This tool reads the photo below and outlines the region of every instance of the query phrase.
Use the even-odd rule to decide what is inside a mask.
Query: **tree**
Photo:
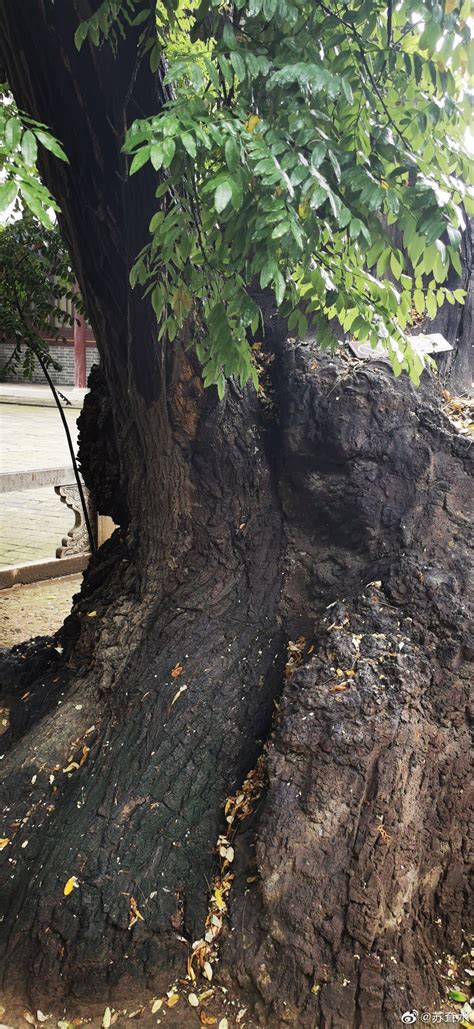
[[[2,311],[2,336],[5,341],[14,342],[14,348],[4,367],[0,369],[0,376],[21,365],[24,377],[31,378],[35,363],[35,354],[39,355],[47,366],[60,367],[51,357],[45,337],[61,339],[61,329],[73,321],[63,303],[65,299],[75,299],[74,284],[67,253],[57,228],[46,231],[29,215],[7,226],[0,233],[0,300]]]
[[[462,695],[466,667],[461,642],[465,574],[461,508],[466,487],[467,442],[453,435],[429,386],[417,396],[405,377],[396,384],[387,369],[366,370],[285,340],[288,332],[305,338],[309,316],[321,342],[330,342],[324,320],[337,316],[345,329],[374,340],[381,333],[398,373],[405,366],[417,378],[420,364],[406,341],[412,303],[430,308],[448,295],[442,283],[452,263],[456,267],[467,170],[462,148],[466,99],[456,82],[464,65],[469,29],[464,5],[338,5],[252,1],[231,8],[205,2],[192,16],[172,4],[32,2],[26,12],[5,0],[0,47],[15,102],[34,122],[47,125],[68,156],[59,162],[50,145],[37,158],[44,181],[61,209],[59,217],[102,359],[81,417],[82,471],[100,509],[121,526],[91,561],[80,596],[57,639],[6,661],[13,704],[4,763],[4,949],[1,957],[9,985],[39,998],[117,995],[131,979],[157,993],[181,972],[193,941],[202,939],[194,965],[213,956],[236,856],[226,826],[256,780],[252,773],[268,738],[286,674],[280,715],[267,745],[270,786],[257,822],[257,880],[251,848],[239,860],[243,878],[253,880],[251,942],[245,936],[245,884],[235,882],[235,929],[224,950],[229,975],[264,1005],[264,1024],[387,1025],[409,995],[405,975],[414,979],[420,1005],[440,994],[439,947],[460,951],[461,938],[452,877],[459,891],[464,873],[462,832],[450,851],[443,843],[464,801],[444,790],[455,788],[466,752],[464,721],[443,692],[450,681]],[[410,861],[407,879],[403,847],[376,853],[376,867],[392,862],[364,901],[364,863],[400,826],[411,829],[412,797],[388,821],[390,790],[397,791],[405,762],[413,766],[416,732],[391,762],[382,763],[413,705],[428,705],[422,752],[436,735],[447,745],[443,764],[433,759],[419,781],[420,816],[427,834],[439,819],[438,845],[422,844]],[[337,759],[327,781],[337,786],[339,768],[352,799],[343,798],[329,828],[312,823],[306,800],[331,810],[332,800],[314,788],[327,772],[328,743],[351,731],[352,750],[330,743]],[[382,230],[381,213],[400,220],[416,275],[409,283],[402,262]],[[369,668],[386,661],[384,675],[393,691],[377,697]],[[334,864],[331,891],[323,880],[333,831],[341,861]],[[347,610],[337,609],[334,625],[324,622],[325,607],[348,595]],[[370,273],[375,262],[382,276],[388,260],[401,288]],[[398,957],[381,975],[388,932]],[[316,750],[304,723],[318,710]],[[288,916],[292,882],[301,931]],[[442,805],[433,814],[430,794],[441,781]],[[434,938],[417,933],[423,909]],[[304,801],[287,791],[294,770]],[[409,682],[400,655],[405,647],[412,660]],[[447,742],[442,728],[447,717],[456,726]],[[277,855],[288,853],[291,869],[282,872]],[[184,24],[189,26],[190,52],[183,55]],[[435,498],[428,494],[434,467],[438,472]],[[426,698],[427,665],[431,668],[431,699]],[[162,50],[169,35],[170,72]]]

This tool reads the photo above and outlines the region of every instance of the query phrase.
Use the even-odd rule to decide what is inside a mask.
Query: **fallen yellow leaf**
[[[79,888],[79,882],[76,876],[71,876],[65,884],[63,892],[64,896],[67,896],[71,894],[74,888]]]
[[[172,994],[172,995],[168,997],[167,1002],[166,1000],[167,1007],[171,1008],[175,1006],[178,1002],[180,998],[178,994]]]
[[[198,998],[201,1004],[204,1000],[205,1000],[215,995],[215,991],[213,987],[199,994],[199,998]]]
[[[218,888],[216,888],[214,894],[214,899],[217,906],[220,910],[226,910],[226,905],[223,899],[222,891]]]
[[[151,1013],[153,1014],[157,1012],[162,1006],[163,1002],[162,1000],[158,998],[153,1001],[151,1009]]]
[[[87,617],[92,618],[96,617],[97,615],[97,611],[95,610],[87,613]],[[108,1010],[107,1008],[106,1010]]]
[[[187,685],[182,685],[175,695],[172,701],[171,706],[175,705],[174,704],[183,692],[187,690]]]
[[[192,993],[188,995],[188,1002],[190,1006],[194,1007],[198,1007],[199,1005],[199,1000],[196,994]]]
[[[4,849],[9,843],[10,842],[9,838],[0,838],[0,851]]]
[[[130,898],[130,907],[129,924],[128,929],[130,929],[136,924],[138,920],[144,921],[144,918],[140,911],[139,911],[136,899],[132,895]]]
[[[112,1014],[110,1008],[106,1006],[102,1020],[102,1029],[110,1029],[111,1024]]]

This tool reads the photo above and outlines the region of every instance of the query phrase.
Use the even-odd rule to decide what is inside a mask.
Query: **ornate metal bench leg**
[[[73,528],[69,530],[67,536],[62,539],[62,546],[57,548],[55,557],[60,558],[69,556],[86,554],[90,552],[89,540],[78,489],[76,483],[60,485],[54,487],[56,493],[64,504],[74,512],[75,520]],[[96,524],[96,516],[87,489],[83,487],[91,524],[94,528]]]

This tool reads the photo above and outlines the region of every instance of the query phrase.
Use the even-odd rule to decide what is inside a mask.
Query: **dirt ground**
[[[16,585],[9,589],[0,591],[0,647],[9,647],[39,635],[50,635],[59,628],[70,611],[73,597],[79,590],[82,578],[82,574],[78,574],[27,585]]]
[[[74,1029],[78,1026],[87,1026],[91,1029],[107,1029],[112,1026],[122,1029],[126,1026],[147,1029],[160,1025],[165,1029],[197,1029],[211,1025],[218,1029],[264,1029],[247,1017],[247,1010],[239,1005],[239,1001],[227,995],[227,991],[219,987],[203,991],[213,995],[205,998],[197,1007],[192,1007],[188,1001],[189,987],[176,993],[179,999],[175,1006],[168,1008],[169,997],[165,994],[159,1008],[160,998],[135,999],[125,1007],[102,1007],[92,1006],[85,1016],[74,1017],[74,1013],[59,1015],[13,1003],[0,996],[1,1029],[29,1029],[32,1025],[39,1029],[44,1025],[45,1029]],[[197,997],[199,991],[190,998]]]

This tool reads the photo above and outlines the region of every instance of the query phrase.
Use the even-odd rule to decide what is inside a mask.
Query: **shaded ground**
[[[9,647],[28,639],[40,635],[50,635],[58,630],[71,608],[72,597],[79,591],[82,575],[79,574],[26,585],[17,585],[9,589],[0,591],[0,647]]]
[[[32,1025],[43,1026],[47,1029],[73,1029],[78,1025],[87,1025],[94,1029],[116,1025],[118,1029],[135,1026],[146,1029],[159,1025],[176,1029],[196,1029],[205,1025],[212,1025],[219,1029],[263,1029],[247,1017],[247,1011],[220,986],[212,990],[213,996],[207,998],[196,1008],[191,1007],[184,993],[180,993],[178,1002],[171,1009],[166,1006],[168,999],[165,995],[163,1005],[158,1009],[153,997],[142,998],[132,997],[118,1008],[91,1008],[89,1015],[76,1018],[72,1009],[66,1015],[51,1014],[9,1002],[0,995],[0,1014],[2,1029],[29,1029]],[[197,993],[209,992],[204,981]],[[82,1013],[85,1006],[81,1005]]]

